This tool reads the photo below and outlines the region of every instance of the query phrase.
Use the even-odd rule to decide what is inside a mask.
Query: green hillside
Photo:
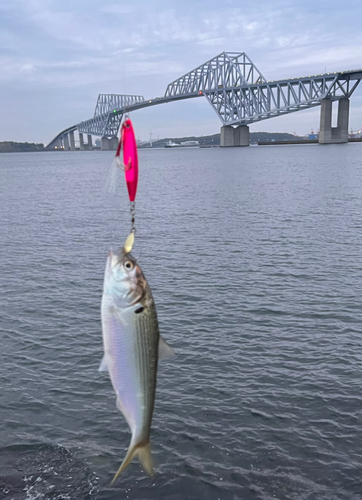
[[[177,143],[179,143],[190,140],[196,141],[195,140],[199,141],[200,145],[220,145],[220,133],[212,135],[206,136],[189,136],[180,138],[170,137],[154,141],[153,140],[152,147],[164,147],[167,142],[171,141]],[[301,140],[304,138],[287,133],[275,133],[259,132],[250,133],[250,138],[252,143],[272,141],[296,141]],[[147,145],[146,141],[144,144]]]

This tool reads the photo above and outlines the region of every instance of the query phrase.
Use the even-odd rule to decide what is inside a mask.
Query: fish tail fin
[[[154,465],[152,456],[151,451],[150,442],[149,442],[144,446],[140,448],[139,447],[138,456],[140,461],[143,468],[148,475],[151,476],[154,474]]]
[[[115,484],[114,483],[120,475],[131,462],[135,456],[139,455],[138,456],[142,466],[147,474],[150,476],[152,476],[154,472],[153,460],[151,454],[150,443],[149,441],[145,444],[138,444],[132,445],[132,442],[122,463],[120,467],[116,473],[112,481],[111,485]]]

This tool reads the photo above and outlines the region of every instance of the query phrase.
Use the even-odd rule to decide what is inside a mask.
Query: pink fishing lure
[[[138,181],[138,160],[136,140],[131,120],[128,118],[122,123],[121,136],[116,154],[116,158],[120,156],[121,149],[123,149],[123,160],[125,172],[125,176],[130,200],[132,202],[135,200]]]

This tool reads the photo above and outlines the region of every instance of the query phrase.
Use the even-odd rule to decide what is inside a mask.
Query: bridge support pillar
[[[109,139],[106,137],[102,137],[101,140],[101,149],[104,150],[117,150],[118,146],[118,138],[115,136],[114,136]]]
[[[338,112],[337,127],[340,131],[340,138],[342,143],[348,143],[348,137],[349,115],[349,98],[340,98],[338,105]]]
[[[110,146],[109,141],[107,137],[102,137],[101,140],[101,150],[109,150],[110,148]]]
[[[220,132],[220,146],[223,147],[231,147],[235,146],[234,141],[234,128],[231,126],[222,126]]]
[[[68,134],[64,134],[66,135],[63,135],[63,142],[64,150],[67,151],[69,150],[69,139]]]
[[[220,146],[223,147],[249,146],[250,138],[249,127],[245,125],[241,125],[234,129],[232,126],[225,126],[221,127],[220,136]]]
[[[71,151],[75,151],[75,144],[74,131],[73,131],[69,133],[70,145],[70,149]]]
[[[338,103],[338,108],[337,127],[332,127],[332,100],[328,99],[321,100],[320,130],[319,135],[319,144],[324,144],[347,143],[348,141],[349,104],[349,98],[341,98]]]
[[[117,136],[113,136],[110,140],[109,138],[110,143],[110,147],[109,149],[113,150],[117,150],[118,146],[118,140]]]
[[[92,136],[91,134],[87,134],[87,144],[88,150],[92,151],[91,150],[93,149],[92,140]]]
[[[84,138],[83,133],[79,133],[80,151],[81,150],[82,152],[85,148],[84,147]]]
[[[249,146],[250,142],[250,138],[249,127],[245,125],[240,125],[235,129],[234,130],[234,138],[235,146]]]

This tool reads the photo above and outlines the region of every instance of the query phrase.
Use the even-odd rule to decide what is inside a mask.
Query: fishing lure
[[[135,200],[137,190],[138,178],[138,158],[136,141],[133,127],[130,118],[125,118],[127,119],[122,123],[120,140],[116,154],[117,165],[124,167],[126,181],[129,195],[130,202],[133,203]],[[120,160],[121,149],[123,152],[123,166]]]
[[[129,197],[131,204],[131,232],[127,238],[124,247],[125,252],[127,253],[131,251],[134,243],[135,225],[135,200],[138,182],[138,158],[136,141],[134,131],[131,120],[128,116],[122,124],[120,139],[115,158],[117,166],[124,170]],[[121,150],[123,150],[123,163],[120,158]]]

